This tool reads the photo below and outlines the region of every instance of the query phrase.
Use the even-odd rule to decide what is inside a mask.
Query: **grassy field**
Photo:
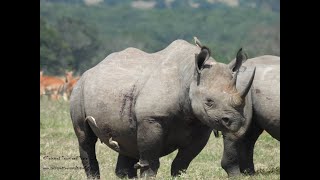
[[[81,180],[86,178],[79,156],[78,143],[74,132],[69,114],[69,103],[65,102],[53,102],[49,101],[45,98],[40,100],[40,179],[45,180],[57,179],[62,180],[70,179]],[[214,180],[221,179],[228,179],[225,171],[221,168],[220,163],[223,148],[222,137],[216,138],[212,135],[207,145],[202,151],[191,163],[186,173],[175,179],[202,180],[210,179]],[[262,133],[256,144],[254,159],[257,172],[256,176],[242,176],[234,179],[250,179],[269,180],[280,179],[280,143],[265,132]],[[97,156],[100,168],[101,179],[106,180],[118,179],[114,172],[117,157],[117,153],[113,151],[98,141],[96,146]],[[157,175],[157,179],[173,179],[170,175],[170,166],[177,152],[176,151],[160,159],[160,167]]]

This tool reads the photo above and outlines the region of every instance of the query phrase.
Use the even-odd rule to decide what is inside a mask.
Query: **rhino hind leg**
[[[211,130],[207,129],[207,127],[205,127],[199,131],[195,132],[191,135],[193,137],[191,142],[188,146],[183,148],[179,148],[178,152],[175,158],[172,163],[171,168],[171,175],[173,176],[177,176],[186,171],[188,167],[191,162],[201,151],[204,148],[208,141],[211,133]]]
[[[129,179],[136,178],[137,178],[137,169],[134,168],[134,164],[138,162],[138,159],[132,158],[119,154],[118,157],[115,171],[116,175],[120,178],[123,178],[128,177]]]
[[[253,120],[253,121],[252,125],[251,125],[241,141],[241,143],[239,143],[239,148],[238,150],[239,156],[240,172],[246,174],[253,175],[255,172],[254,164],[253,160],[254,148],[256,141],[263,131],[264,130],[255,123],[257,122]]]
[[[86,174],[89,179],[100,179],[100,175],[98,162],[96,158],[95,147],[95,145],[97,141],[97,137],[91,129],[89,125],[86,121],[83,121],[84,123],[80,125],[79,124],[75,126],[75,131],[78,139],[80,156]]]
[[[162,148],[163,138],[163,132],[162,127],[160,123],[153,119],[146,119],[148,120],[143,120],[138,123],[137,130],[137,138],[139,154],[140,158],[139,157],[139,162],[134,165],[135,169],[140,169],[140,177],[155,177],[157,173],[158,169],[160,165],[159,156],[160,158],[160,152]]]

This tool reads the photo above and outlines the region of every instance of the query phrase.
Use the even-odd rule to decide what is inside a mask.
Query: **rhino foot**
[[[109,143],[115,150],[119,152],[120,150],[120,148],[118,142],[117,142],[111,139],[113,138],[111,137],[110,136]]]

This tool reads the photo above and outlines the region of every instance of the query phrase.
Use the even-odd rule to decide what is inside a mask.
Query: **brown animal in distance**
[[[42,85],[43,77],[43,71],[40,71],[40,96],[44,95],[45,93],[45,88],[43,84]]]
[[[40,71],[40,96],[44,95],[48,95],[50,100],[56,100],[60,99],[60,94],[63,92],[63,88],[65,83],[62,79],[56,77],[50,76],[45,76],[43,75],[43,71]]]
[[[69,100],[71,95],[72,90],[75,85],[80,78],[81,77],[75,77],[74,79],[73,75],[73,71],[66,71],[65,76],[65,80],[66,84],[65,82],[64,92],[66,96],[67,100]]]

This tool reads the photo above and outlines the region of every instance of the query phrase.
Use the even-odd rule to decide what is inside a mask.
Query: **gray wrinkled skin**
[[[241,173],[247,173],[251,175],[255,173],[253,158],[254,146],[257,139],[264,130],[270,134],[274,138],[280,141],[280,57],[276,56],[265,55],[247,60],[240,69],[239,72],[237,82],[237,89],[241,90],[251,73],[253,67],[256,67],[256,72],[252,87],[247,97],[246,96],[247,102],[246,106],[252,106],[252,115],[248,116],[247,122],[251,122],[246,132],[242,138],[229,138],[233,136],[225,132],[224,137],[224,151],[221,163],[222,166],[229,176],[235,176]]]
[[[171,166],[171,174],[175,176],[186,170],[192,160],[203,148],[206,144],[213,128],[225,132],[237,134],[242,131],[245,124],[244,109],[240,107],[233,107],[227,102],[232,95],[228,88],[233,76],[228,65],[216,62],[206,51],[183,40],[176,40],[163,50],[155,53],[149,54],[134,48],[128,48],[122,51],[110,54],[100,63],[83,74],[73,90],[70,101],[70,112],[75,132],[78,138],[80,155],[88,178],[100,178],[99,167],[95,152],[95,144],[98,138],[108,146],[119,153],[115,172],[118,177],[125,177],[132,178],[137,177],[137,169],[140,169],[141,176],[155,176],[159,167],[159,158],[168,154],[178,149],[178,153]],[[252,81],[246,85],[250,88]]]

